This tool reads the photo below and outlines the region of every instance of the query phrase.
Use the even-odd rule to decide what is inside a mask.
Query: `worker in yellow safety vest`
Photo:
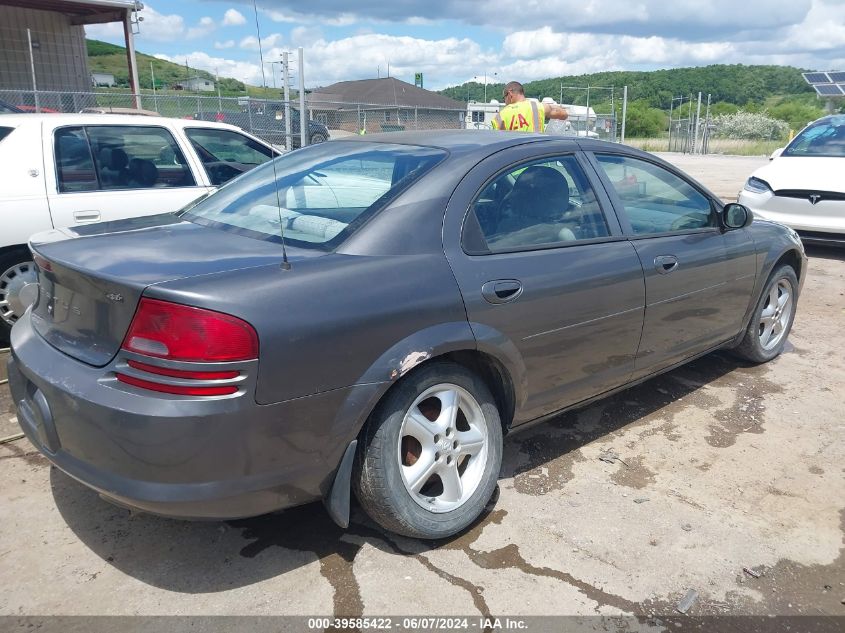
[[[492,120],[491,125],[495,130],[529,132],[544,132],[546,119],[553,119],[564,120],[568,118],[568,113],[565,108],[556,104],[540,103],[535,99],[529,99],[525,97],[523,86],[518,82],[513,81],[506,85],[503,92],[503,97],[506,104]]]

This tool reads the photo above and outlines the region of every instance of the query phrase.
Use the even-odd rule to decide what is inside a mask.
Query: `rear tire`
[[[389,392],[370,417],[360,437],[353,474],[353,485],[357,498],[368,515],[385,529],[410,537],[436,539],[452,536],[472,524],[481,514],[496,488],[502,457],[502,429],[499,413],[492,395],[482,380],[463,367],[449,362],[434,362],[423,366],[407,376]]]
[[[782,352],[793,323],[797,304],[798,279],[794,270],[790,265],[783,265],[772,272],[759,299],[743,339],[733,351],[739,357],[755,363],[765,363],[777,357]]]
[[[324,134],[320,133],[314,133],[311,137],[310,145],[311,144],[316,144],[325,142],[327,139]]]

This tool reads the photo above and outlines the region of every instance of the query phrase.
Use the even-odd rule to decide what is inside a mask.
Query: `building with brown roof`
[[[389,131],[424,129],[462,129],[467,105],[392,77],[386,78],[339,82],[313,91],[308,97],[308,105],[312,117],[331,128],[357,132],[364,130],[369,133]]]

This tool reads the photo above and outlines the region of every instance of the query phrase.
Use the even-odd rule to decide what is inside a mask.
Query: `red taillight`
[[[52,272],[52,266],[50,262],[46,259],[37,253],[33,253],[33,259],[38,266],[43,270],[48,272]]]
[[[179,370],[156,366],[131,360],[126,360],[127,364],[133,368],[150,373],[165,376],[177,378],[207,380],[231,379],[238,376],[239,372],[235,370],[227,371],[195,371]]]
[[[117,373],[116,378],[121,382],[140,388],[153,391],[178,395],[199,396],[207,396],[228,395],[237,392],[237,387],[232,385],[226,386],[179,386],[152,382],[123,374]]]
[[[181,361],[212,362],[252,360],[258,358],[258,337],[253,327],[248,323],[234,316],[200,308],[153,299],[142,298],[122,345],[122,349],[144,355]]]

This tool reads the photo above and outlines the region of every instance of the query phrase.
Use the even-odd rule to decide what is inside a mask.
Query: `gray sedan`
[[[802,244],[792,229],[758,220],[741,204],[725,204],[689,177],[649,154],[593,140],[461,131],[378,135],[333,141],[295,151],[239,177],[203,200],[177,213],[41,233],[29,243],[39,270],[39,299],[11,330],[10,385],[21,425],[31,441],[58,467],[115,503],[171,517],[230,518],[255,515],[322,499],[335,522],[347,525],[352,491],[365,511],[384,528],[414,537],[443,538],[463,530],[478,517],[497,485],[504,435],[632,385],[714,350],[728,348],[752,362],[767,362],[781,353],[791,326],[807,263]]]

